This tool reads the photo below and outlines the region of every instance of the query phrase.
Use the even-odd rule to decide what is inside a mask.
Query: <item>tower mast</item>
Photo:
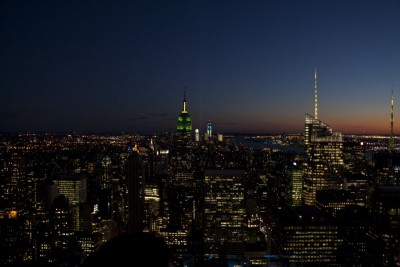
[[[317,119],[318,119],[318,95],[317,78],[317,70],[315,66],[314,68],[314,118]]]
[[[389,147],[389,151],[393,151],[394,149],[394,103],[393,88],[392,88],[391,105],[391,109],[390,132]]]
[[[186,102],[186,85],[185,88],[184,92],[183,107],[183,113],[187,113]]]

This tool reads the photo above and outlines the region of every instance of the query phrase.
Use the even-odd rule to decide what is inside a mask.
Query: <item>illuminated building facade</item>
[[[79,245],[83,255],[83,258],[85,258],[95,251],[95,245],[97,241],[97,237],[95,234],[85,231],[75,232],[75,237]]]
[[[74,230],[72,225],[72,215],[70,211],[70,205],[67,198],[63,195],[59,195],[59,196],[55,198],[52,206],[51,219],[50,223],[52,228],[54,241],[53,246],[53,252],[58,252],[55,254],[53,254],[56,262],[61,265],[66,263],[68,257],[72,251],[72,248],[75,244],[72,243],[73,239],[72,240]]]
[[[100,188],[103,189],[108,189],[111,187],[112,171],[112,162],[110,157],[109,156],[106,156],[102,159],[101,164],[101,169],[100,184]]]
[[[158,223],[157,223],[159,215],[160,203],[160,199],[159,186],[156,184],[146,184],[144,190],[144,231],[158,233],[159,231]]]
[[[294,165],[287,169],[287,170],[290,180],[291,187],[290,188],[290,199],[293,207],[294,206],[301,206],[302,204],[302,191],[303,177],[304,169],[303,171],[303,166],[300,164],[295,163]]]
[[[316,191],[323,189],[341,189],[343,185],[341,174],[343,163],[342,155],[343,139],[341,134],[337,132],[332,132],[332,130],[329,126],[307,114],[306,116],[305,145],[306,158],[304,171],[303,190],[303,195],[304,203],[308,205],[314,205],[316,198]]]
[[[42,222],[37,224],[33,233],[33,261],[40,263],[54,263],[55,259],[53,255],[53,232],[48,224]]]
[[[60,175],[60,177],[54,181],[57,186],[59,195],[64,195],[67,199],[69,203],[72,214],[73,222],[73,230],[78,231],[82,230],[81,223],[81,204],[85,203],[87,199],[87,178],[85,175],[75,174],[69,175]]]
[[[243,244],[245,221],[245,207],[243,182],[245,175],[244,170],[210,169],[206,169],[204,176],[204,230],[204,253],[205,257],[213,257],[218,258],[230,255],[239,261],[243,256],[244,250]]]
[[[3,204],[8,210],[12,210],[20,212],[26,208],[22,205],[26,204],[27,185],[25,167],[25,162],[23,157],[13,156],[9,159],[5,161],[5,178],[3,182]]]
[[[188,251],[188,232],[186,231],[182,231],[181,229],[177,229],[173,227],[166,227],[168,228],[164,228],[160,229],[160,236],[162,236],[167,244],[171,250],[171,251],[174,256],[174,266],[185,266],[183,262],[187,261]]]
[[[313,206],[302,206],[293,208],[287,207],[282,208],[278,214],[280,223],[273,233],[273,238],[276,245],[274,253],[283,259],[288,264],[285,266],[295,266],[299,265],[312,266],[334,266],[337,262],[337,250],[342,241],[339,237],[337,222],[328,214],[322,212]]]
[[[71,175],[62,175],[57,179],[54,180],[54,181],[58,188],[58,193],[63,195],[67,198],[70,205],[85,203],[87,198],[87,177],[83,175],[77,175],[73,174]]]
[[[194,178],[194,168],[193,163],[195,157],[193,153],[192,144],[191,140],[184,138],[182,140],[178,134],[173,150],[171,148],[169,170],[169,180],[165,186],[167,191],[166,193],[168,197],[169,221],[171,223],[179,226],[182,230],[188,230],[191,226],[193,214],[193,202],[196,185]]]

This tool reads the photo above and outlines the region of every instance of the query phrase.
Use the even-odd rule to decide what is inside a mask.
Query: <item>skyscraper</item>
[[[287,168],[287,174],[289,175],[290,187],[291,192],[290,193],[290,197],[292,205],[293,206],[301,206],[302,189],[303,171],[303,165],[295,163],[291,167]]]
[[[171,149],[171,155],[170,162],[171,166],[170,173],[172,174],[174,186],[181,185],[188,187],[192,187],[193,181],[193,168],[192,164],[194,156],[192,151],[193,147],[193,141],[191,138],[192,124],[191,117],[187,110],[186,93],[184,93],[183,109],[178,117],[177,133],[174,140],[173,149]]]
[[[379,265],[384,266],[400,266],[400,246],[399,248],[400,239],[400,186],[384,186],[380,185],[375,188],[370,198],[369,221],[370,219],[368,235],[371,240],[367,248],[367,251],[370,256],[370,263],[372,262],[371,266],[375,266]]]
[[[192,124],[191,117],[187,110],[186,95],[186,93],[184,93],[183,105],[183,109],[179,115],[178,118],[177,128],[177,132],[186,135],[191,135],[192,128]]]
[[[4,177],[3,188],[3,201],[2,201],[8,210],[13,210],[19,212],[24,210],[26,202],[26,191],[27,189],[26,180],[25,163],[24,158],[14,155],[13,155],[6,164],[6,176]]]
[[[163,211],[167,222],[166,227],[161,227],[160,233],[165,239],[175,257],[175,265],[183,265],[184,255],[188,254],[188,239],[193,223],[193,204],[196,185],[194,179],[194,162],[195,156],[193,151],[194,143],[191,136],[192,125],[190,116],[187,110],[186,97],[184,94],[183,109],[178,118],[177,132],[173,139],[168,156],[168,179],[164,181],[163,186],[164,194]]]
[[[306,113],[305,130],[305,147],[306,159],[304,165],[303,190],[303,203],[309,205],[314,205],[316,198],[316,191],[323,189],[341,189],[343,185],[342,183],[341,170],[343,163],[342,155],[343,143],[343,138],[340,132],[333,132],[332,128],[318,119],[317,78],[317,73],[315,68],[314,73],[315,84],[314,93],[314,110],[315,114],[314,117]]]
[[[129,156],[127,163],[127,176],[128,198],[128,214],[127,231],[132,233],[137,232],[142,232],[144,228],[143,220],[144,218],[144,178],[141,157],[135,148]]]
[[[85,203],[87,199],[87,178],[85,175],[69,174],[67,175],[62,175],[58,178],[54,180],[55,184],[57,185],[59,194],[65,196],[69,204],[69,208],[72,214],[73,226],[73,230],[77,231],[81,230],[81,218],[80,220],[81,213],[80,208],[81,210],[81,204]]]
[[[210,138],[212,137],[212,124],[210,120],[209,120],[207,124],[207,137]]]
[[[100,184],[100,188],[103,189],[108,189],[111,187],[112,171],[112,162],[111,158],[107,155],[102,159],[101,164]]]
[[[328,214],[320,210],[314,206],[302,206],[291,208],[284,206],[278,210],[276,215],[279,219],[279,223],[272,233],[272,238],[275,244],[273,253],[283,257],[284,266],[337,266],[337,261],[336,256],[337,248],[342,241],[339,235],[336,221]]]
[[[72,224],[73,216],[70,209],[70,205],[68,199],[62,193],[59,196],[55,198],[52,207],[51,211],[50,224],[52,228],[54,243],[54,257],[56,262],[59,266],[66,265],[68,257],[72,256],[73,240],[73,233],[74,233]]]
[[[204,183],[205,187],[204,212],[204,252],[206,257],[225,257],[228,255],[239,258],[243,255],[244,249],[243,245],[244,241],[245,208],[243,180],[245,175],[244,170],[207,169],[205,173]]]

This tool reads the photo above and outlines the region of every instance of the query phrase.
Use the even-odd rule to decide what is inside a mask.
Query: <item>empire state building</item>
[[[177,129],[177,133],[179,134],[191,136],[192,126],[192,122],[191,117],[187,110],[186,93],[184,93],[183,105],[183,109],[179,115],[178,118]]]

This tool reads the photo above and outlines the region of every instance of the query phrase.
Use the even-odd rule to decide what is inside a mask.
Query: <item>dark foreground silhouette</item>
[[[149,233],[124,233],[111,239],[105,243],[97,250],[88,257],[81,266],[83,267],[102,266],[110,266],[114,267],[127,266],[152,266],[169,267],[173,266],[170,251],[163,239],[161,237],[157,237]]]

